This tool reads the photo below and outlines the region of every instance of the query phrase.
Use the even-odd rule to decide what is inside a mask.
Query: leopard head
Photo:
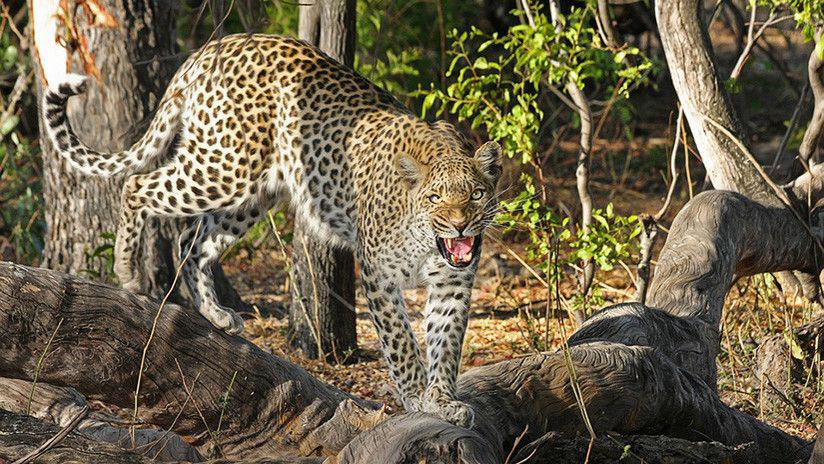
[[[486,226],[492,222],[497,210],[498,203],[495,190],[501,173],[501,146],[492,140],[484,144],[472,154],[453,145],[424,157],[426,161],[407,154],[400,154],[396,160],[396,167],[412,196],[416,215],[427,224],[427,234],[448,264],[456,269],[466,267],[476,261],[480,253],[481,235]]]

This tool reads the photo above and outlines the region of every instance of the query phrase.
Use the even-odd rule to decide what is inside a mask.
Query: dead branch
[[[808,63],[808,77],[814,100],[814,107],[812,116],[799,149],[799,157],[805,161],[810,161],[820,146],[822,134],[824,134],[824,81],[822,77],[822,69],[824,69],[824,62],[818,50],[814,48],[810,55]],[[815,43],[819,43],[824,32],[824,29],[819,28],[815,34]]]

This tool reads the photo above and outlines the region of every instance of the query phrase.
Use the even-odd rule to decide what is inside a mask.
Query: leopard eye
[[[431,194],[428,198],[431,203],[437,203],[439,202],[441,198],[439,195],[435,194]]]
[[[472,192],[471,197],[472,200],[477,200],[481,199],[484,194],[485,193],[483,189],[476,189]]]

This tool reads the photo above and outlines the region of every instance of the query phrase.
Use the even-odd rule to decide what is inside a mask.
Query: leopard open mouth
[[[471,264],[474,259],[479,255],[481,240],[480,234],[477,236],[446,238],[436,237],[436,241],[438,249],[448,264],[454,267],[463,268]]]

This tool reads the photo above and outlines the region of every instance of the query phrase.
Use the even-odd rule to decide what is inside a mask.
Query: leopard
[[[231,308],[220,305],[214,287],[212,265],[275,205],[286,204],[320,242],[351,250],[359,264],[362,289],[398,399],[407,412],[427,412],[454,424],[471,428],[475,417],[471,406],[457,397],[457,379],[473,288],[485,230],[493,222],[498,206],[496,191],[502,169],[502,147],[495,141],[474,144],[450,122],[423,120],[385,90],[305,41],[290,37],[264,34],[237,34],[210,41],[186,59],[171,80],[147,129],[131,147],[120,152],[99,152],[79,140],[67,116],[68,98],[85,92],[92,81],[88,76],[68,73],[47,83],[41,106],[46,135],[69,167],[89,176],[124,178],[114,253],[114,272],[123,288],[138,292],[141,281],[136,261],[149,219],[183,220],[188,225],[179,238],[179,250],[187,250],[181,273],[199,313],[217,328],[235,336],[243,330],[243,319]],[[426,366],[405,305],[403,290],[422,287],[429,291],[424,308]]]

